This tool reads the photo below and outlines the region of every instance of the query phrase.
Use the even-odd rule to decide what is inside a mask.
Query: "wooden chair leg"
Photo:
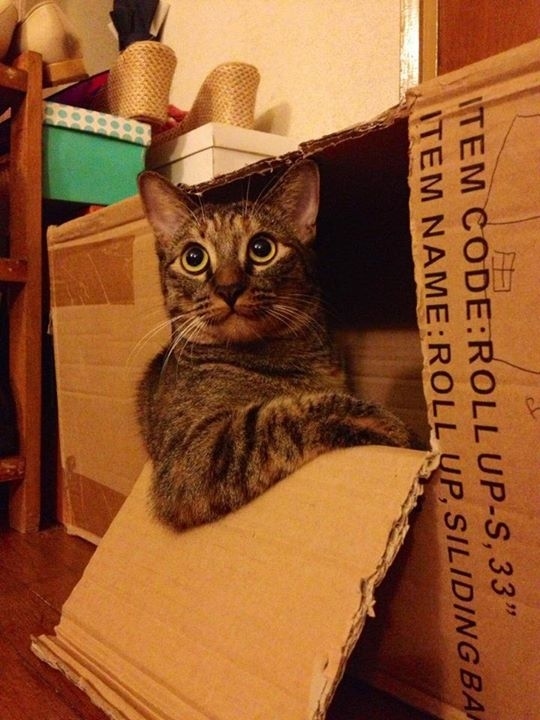
[[[26,282],[17,286],[10,299],[10,367],[11,385],[17,411],[20,445],[20,455],[24,457],[24,479],[11,484],[10,509],[10,522],[13,528],[25,532],[38,530],[40,520],[41,470],[42,316],[42,198],[41,194],[42,152],[41,142],[42,134],[42,57],[34,53],[25,53],[14,62],[14,66],[27,72],[27,90],[12,109],[10,161],[10,258],[24,258],[27,263]]]

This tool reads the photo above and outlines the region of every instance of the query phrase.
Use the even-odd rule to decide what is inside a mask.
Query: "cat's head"
[[[314,326],[319,309],[314,285],[312,255],[309,247],[314,239],[319,201],[319,172],[314,162],[305,160],[292,166],[263,197],[230,204],[206,204],[152,171],[139,175],[139,189],[144,209],[155,235],[165,301],[177,340],[205,344],[250,343],[300,332]]]

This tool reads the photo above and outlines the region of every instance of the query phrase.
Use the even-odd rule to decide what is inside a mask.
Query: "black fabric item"
[[[110,17],[117,32],[120,51],[124,50],[127,46],[137,41],[157,39],[150,34],[150,27],[154,16],[157,9],[159,0],[114,0],[113,9],[110,13]]]

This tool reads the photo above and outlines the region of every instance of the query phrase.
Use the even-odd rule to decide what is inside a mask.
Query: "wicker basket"
[[[191,109],[183,121],[179,125],[155,136],[152,144],[161,144],[209,122],[217,122],[247,128],[252,128],[254,123],[254,114],[257,90],[260,80],[260,76],[256,67],[242,62],[227,62],[215,67],[206,78],[201,86]]]
[[[155,125],[160,125],[166,122],[171,84],[177,61],[175,53],[171,48],[157,41],[140,41],[129,45],[120,55],[110,71],[105,91],[106,95],[106,111],[114,115],[135,119]]]

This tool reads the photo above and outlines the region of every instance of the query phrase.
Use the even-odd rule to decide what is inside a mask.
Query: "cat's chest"
[[[309,378],[303,372],[286,372],[279,368],[252,368],[223,363],[208,363],[198,369],[193,375],[193,379],[197,386],[209,392],[213,391],[219,396],[227,397],[232,401],[243,404],[256,399],[270,399],[274,396],[289,392],[295,387],[302,389],[311,385]]]
[[[247,404],[260,401],[267,401],[278,396],[330,390],[344,390],[344,379],[342,374],[329,367],[294,367],[283,365],[278,365],[263,367],[244,367],[233,364],[208,362],[191,369],[184,375],[184,386],[189,388],[191,394],[203,404],[214,405],[226,404],[230,406]]]

